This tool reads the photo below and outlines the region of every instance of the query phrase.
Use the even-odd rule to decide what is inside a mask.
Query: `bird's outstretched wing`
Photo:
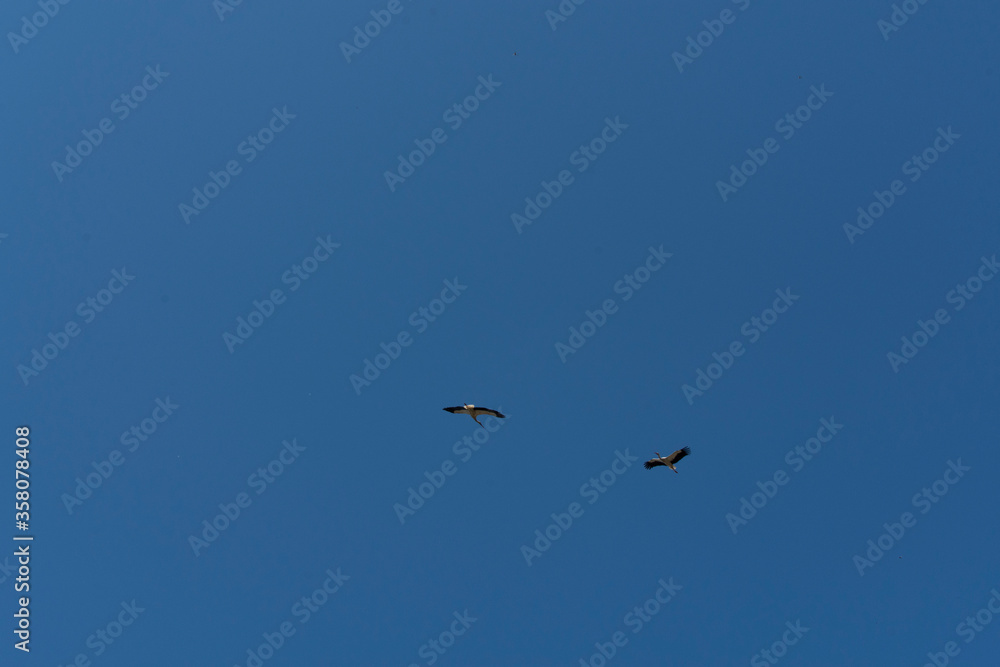
[[[490,409],[476,407],[473,412],[476,416],[481,415],[489,415],[498,418],[506,418],[503,414],[498,411]]]
[[[464,406],[457,406],[453,407],[446,407],[442,409],[454,414],[457,413],[466,413],[468,412]]]
[[[690,447],[685,447],[674,452],[667,458],[670,463],[676,463],[685,457],[690,454]]]
[[[656,457],[645,462],[644,465],[645,469],[649,470],[657,466],[663,466],[667,465],[660,459]]]

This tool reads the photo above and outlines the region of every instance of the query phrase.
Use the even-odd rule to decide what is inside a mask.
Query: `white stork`
[[[505,418],[505,416],[498,411],[481,407],[477,407],[471,404],[464,404],[461,406],[443,408],[444,410],[454,414],[468,414],[481,426],[485,428],[478,419],[478,416],[487,415],[499,418]]]
[[[658,466],[665,466],[677,473],[674,464],[690,454],[690,447],[684,447],[663,458],[658,451],[655,458],[644,463],[644,467],[648,470]]]

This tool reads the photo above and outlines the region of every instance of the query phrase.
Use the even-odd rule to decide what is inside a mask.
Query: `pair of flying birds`
[[[675,464],[685,457],[690,454],[690,447],[684,447],[665,457],[661,456],[659,452],[656,452],[656,457],[645,462],[644,467],[648,470],[658,466],[665,466],[677,473]],[[463,404],[462,406],[448,407],[442,409],[453,414],[466,414],[472,417],[479,425],[484,427],[479,421],[478,417],[486,415],[498,418],[505,418],[505,416],[496,410],[475,406],[471,404]]]

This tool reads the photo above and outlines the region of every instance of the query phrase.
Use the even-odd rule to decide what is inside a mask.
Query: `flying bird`
[[[655,458],[644,463],[644,467],[648,470],[658,466],[665,466],[678,473],[674,465],[686,456],[690,454],[690,447],[684,447],[663,458],[658,451]]]
[[[498,411],[469,404],[463,404],[463,406],[449,407],[443,408],[444,410],[454,414],[468,414],[481,426],[485,428],[478,419],[479,416],[486,415],[492,416],[498,418],[505,418],[505,416]]]

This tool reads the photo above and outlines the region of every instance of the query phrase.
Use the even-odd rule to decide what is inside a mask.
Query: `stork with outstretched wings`
[[[675,464],[685,457],[690,454],[690,447],[684,447],[663,458],[658,451],[656,457],[645,462],[644,467],[648,470],[658,466],[665,466],[677,473]]]
[[[473,418],[479,425],[484,427],[478,419],[479,416],[486,415],[492,416],[498,418],[505,418],[505,416],[496,410],[475,406],[471,404],[463,404],[462,406],[448,407],[443,408],[444,410],[454,414],[467,414]]]

